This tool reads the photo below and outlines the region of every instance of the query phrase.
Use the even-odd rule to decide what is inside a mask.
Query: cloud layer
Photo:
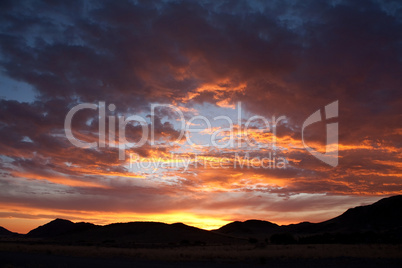
[[[208,1],[77,1],[67,4],[62,1],[2,1],[0,11],[0,58],[1,70],[0,131],[0,222],[12,229],[26,219],[33,219],[31,225],[59,216],[102,223],[142,219],[168,221],[182,220],[202,227],[213,228],[232,220],[257,218],[287,223],[305,220],[318,221],[336,215],[347,207],[374,201],[384,196],[402,193],[401,113],[402,65],[402,5],[391,1],[367,1],[363,4],[346,1]],[[74,147],[67,139],[64,130],[64,120],[69,110],[78,103],[115,104],[116,111],[108,111],[107,116],[140,115],[147,119],[149,128],[155,127],[155,138],[167,147],[153,146],[149,143],[127,152],[126,161],[119,160],[117,149],[108,147],[88,149]],[[221,149],[189,145],[183,140],[173,144],[180,132],[176,113],[168,109],[157,109],[154,120],[149,117],[152,103],[172,104],[180,108],[186,118],[201,115],[211,118],[222,115],[235,116],[238,101],[243,109],[243,121],[235,123],[235,128],[243,127],[248,118],[257,115],[270,119],[284,115],[287,119],[278,124],[276,136],[277,151],[262,146],[272,142],[272,132],[259,132],[257,122],[249,135],[254,143],[233,149]],[[315,111],[339,100],[339,166],[331,168],[310,155],[303,147],[301,130],[304,120]],[[166,168],[129,170],[129,152],[139,154],[143,163],[158,158],[167,161],[173,155],[190,158],[195,154],[208,165],[202,166],[190,165],[188,169]],[[98,141],[99,120],[97,111],[85,110],[75,115],[72,128],[75,135],[86,142]],[[268,156],[270,152],[287,159],[287,169],[242,168],[233,166],[237,155],[261,158]],[[306,143],[322,151],[325,143],[325,121],[306,129]],[[142,134],[139,125],[129,125],[125,134],[130,141],[137,141]],[[225,158],[225,166],[209,165]],[[212,126],[216,129],[226,126],[221,121]],[[210,132],[198,137],[204,141]],[[17,227],[23,232],[29,227]]]

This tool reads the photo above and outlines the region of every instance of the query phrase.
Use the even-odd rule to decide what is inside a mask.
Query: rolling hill
[[[17,236],[20,234],[12,232],[8,230],[7,229],[0,226],[0,237],[10,237]]]
[[[84,222],[74,223],[68,220],[56,219],[32,230],[21,239],[40,239],[59,243],[76,244],[98,244],[110,246],[161,245],[193,245],[246,243],[251,239],[274,243],[284,241],[306,243],[360,243],[383,242],[402,243],[402,195],[382,199],[374,204],[352,208],[335,218],[318,223],[305,222],[280,226],[272,222],[258,220],[236,221],[228,224],[216,230],[209,231],[179,223],[169,224],[157,222],[139,222],[117,223],[102,226]],[[0,227],[0,237],[9,237],[16,234]]]
[[[242,240],[235,238],[190,226],[180,223],[169,224],[157,222],[139,222],[115,223],[103,226],[95,225],[88,223],[74,223],[70,221],[62,219],[56,219],[29,232],[25,237],[32,238],[39,238],[56,241],[60,243],[87,244],[102,244],[107,245],[130,246],[138,244],[197,244],[201,245],[206,244],[228,244],[237,243]]]
[[[341,215],[329,220],[323,222],[317,223],[302,222],[302,223],[279,226],[270,222],[264,221],[258,221],[232,222],[214,231],[216,232],[245,238],[249,237],[263,239],[267,238],[274,234],[289,234],[297,237],[316,236],[316,237],[326,235],[330,239],[338,241],[335,237],[347,236],[360,234],[365,238],[363,234],[367,234],[372,235],[374,240],[379,240],[383,239],[390,240],[390,236],[397,241],[402,241],[402,195],[382,199],[373,204],[365,206],[360,206],[349,209]]]
[[[44,225],[38,227],[32,230],[25,235],[28,237],[35,237],[39,238],[52,237],[64,235],[69,235],[73,233],[79,233],[83,231],[97,227],[96,225],[89,223],[79,222],[81,223],[74,223],[68,220],[58,218]]]

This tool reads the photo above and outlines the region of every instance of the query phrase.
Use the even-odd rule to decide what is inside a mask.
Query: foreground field
[[[297,267],[321,267],[325,265],[331,267],[358,267],[362,266],[369,267],[402,267],[402,245],[270,245],[263,247],[257,247],[252,245],[188,247],[162,248],[114,248],[90,246],[73,246],[13,243],[0,243],[0,261],[1,267],[86,267],[90,266],[103,267],[129,267],[135,265],[135,267],[247,267],[254,266]]]

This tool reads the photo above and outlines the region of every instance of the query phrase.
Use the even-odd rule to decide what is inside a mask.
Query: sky
[[[0,225],[12,231],[24,233],[56,218],[104,224],[116,222],[141,221],[180,222],[206,229],[214,229],[236,220],[259,219],[281,224],[324,221],[340,214],[350,207],[370,204],[382,198],[402,193],[402,77],[402,4],[398,1],[169,1],[0,1]]]

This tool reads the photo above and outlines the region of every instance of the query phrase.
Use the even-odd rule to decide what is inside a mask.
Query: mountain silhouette
[[[29,232],[26,236],[29,237],[42,238],[57,241],[61,243],[98,244],[125,246],[131,246],[139,243],[143,244],[157,243],[170,244],[168,243],[177,244],[230,244],[238,242],[238,239],[220,234],[179,223],[169,224],[157,222],[141,222],[115,223],[103,226],[94,225],[89,223],[74,223],[68,220],[60,219],[56,219]]]
[[[323,222],[317,223],[302,222],[302,223],[279,226],[270,222],[264,221],[256,221],[256,220],[241,222],[232,222],[214,231],[216,232],[245,238],[249,237],[263,239],[267,238],[274,234],[286,234],[299,237],[316,235],[314,236],[319,236],[324,234],[333,239],[337,236],[343,236],[361,234],[371,234],[375,239],[380,240],[385,237],[388,242],[390,236],[396,241],[402,241],[402,195],[382,199],[372,205],[360,206],[349,209],[341,215],[329,220]]]
[[[342,232],[349,231],[383,231],[401,227],[402,225],[402,195],[382,199],[371,205],[357,207],[349,209],[341,215],[330,220],[320,223],[319,227],[326,230]]]
[[[247,237],[254,236],[271,234],[277,232],[280,228],[280,226],[274,223],[268,221],[256,220],[248,220],[243,222],[237,221],[228,224],[214,231],[217,233],[220,233],[240,237]]]
[[[0,226],[0,237],[10,237],[15,236],[20,234],[16,233],[10,231],[5,228]]]
[[[286,226],[283,226],[283,230],[288,232],[301,234],[318,233],[342,233],[363,232],[367,232],[371,231],[376,232],[381,232],[394,230],[402,227],[402,195],[401,195],[391,197],[382,199],[371,205],[361,206],[349,209],[341,215],[329,220],[319,223],[306,223],[294,224]]]
[[[141,243],[220,243],[233,243],[235,239],[229,237],[180,223],[170,224],[155,222],[132,222],[128,223],[117,223],[108,225],[95,229],[89,230],[83,234],[88,240],[98,242],[105,241],[113,241]]]
[[[209,231],[179,223],[169,224],[157,222],[139,222],[115,223],[103,226],[82,222],[76,223],[62,219],[56,219],[44,225],[37,227],[23,237],[29,238],[42,239],[59,243],[78,244],[99,244],[109,246],[131,246],[139,244],[167,244],[182,245],[225,244],[243,243],[257,240],[274,243],[280,243],[284,241],[291,243],[295,242],[304,243],[341,243],[402,242],[402,195],[382,199],[374,204],[352,208],[332,219],[318,223],[305,222],[280,226],[272,222],[259,220],[236,221],[228,224],[216,230]],[[0,227],[0,236],[4,237],[16,234]]]
[[[79,222],[81,223],[74,223],[68,220],[58,218],[44,225],[38,227],[30,231],[26,236],[29,237],[51,237],[80,232],[97,227],[96,225],[89,223]]]

